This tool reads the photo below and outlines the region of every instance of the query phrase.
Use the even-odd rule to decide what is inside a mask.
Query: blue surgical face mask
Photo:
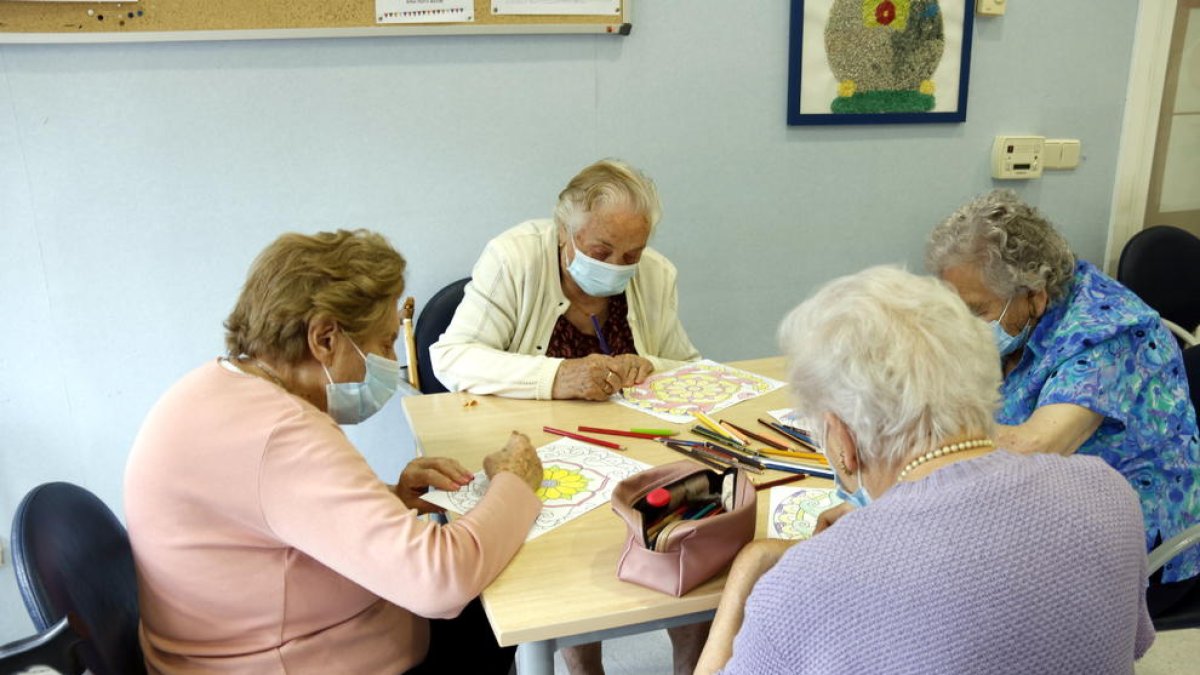
[[[334,382],[328,369],[322,364],[329,382],[326,386],[328,413],[338,424],[356,424],[370,417],[381,409],[396,391],[399,380],[400,366],[398,362],[375,354],[366,354],[350,339],[352,345],[365,362],[366,370],[364,381],[342,383]]]
[[[574,257],[567,270],[578,286],[588,295],[594,297],[608,297],[622,293],[638,269],[637,263],[629,265],[615,265],[590,258],[584,254],[572,243],[575,253]]]
[[[1020,332],[1015,336],[1010,336],[1000,323],[1011,304],[1011,295],[999,318],[989,323],[993,333],[993,338],[998,349],[1001,357],[1006,357],[1024,346],[1033,327],[1028,319]]]

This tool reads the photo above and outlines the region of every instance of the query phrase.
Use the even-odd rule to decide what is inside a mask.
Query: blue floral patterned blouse
[[[1123,474],[1140,496],[1148,549],[1200,521],[1200,441],[1180,351],[1174,337],[1162,326],[1158,314],[1132,293],[1088,262],[1079,261],[1067,296],[1051,305],[1030,336],[1018,365],[1005,379],[1001,388],[1003,403],[996,420],[1005,425],[1021,424],[1040,406],[1058,403],[1076,404],[1103,415],[1101,426],[1076,452],[1098,456]],[[1162,582],[1182,581],[1200,573],[1200,547],[1196,547],[1165,565]]]

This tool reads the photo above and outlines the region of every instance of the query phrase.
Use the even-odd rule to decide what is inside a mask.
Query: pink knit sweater
[[[498,474],[481,505],[446,527],[420,520],[380,481],[330,416],[262,379],[229,371],[214,361],[185,376],[154,406],[136,439],[125,474],[125,511],[139,579],[142,646],[152,673],[399,673],[422,660],[429,645],[426,619],[455,616],[497,576],[518,549],[542,504],[514,474]]]

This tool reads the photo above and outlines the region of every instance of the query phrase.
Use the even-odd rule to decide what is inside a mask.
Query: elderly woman
[[[605,400],[622,388],[639,383],[655,370],[665,370],[701,357],[683,330],[677,311],[676,269],[669,261],[647,245],[662,212],[655,184],[643,173],[621,161],[607,159],[584,168],[560,193],[553,219],[526,221],[490,241],[474,268],[463,299],[445,333],[429,350],[435,375],[449,389],[517,398]],[[670,629],[676,672],[690,673],[706,635],[707,625]],[[599,643],[561,650],[573,675],[603,673]]]
[[[671,263],[647,245],[661,212],[656,188],[649,178],[623,162],[604,159],[582,170],[561,192],[553,219],[533,220],[518,225],[490,241],[475,266],[463,300],[446,332],[430,350],[432,365],[439,380],[450,389],[518,398],[605,400],[619,389],[642,381],[655,369],[667,369],[700,357],[680,323],[677,312],[676,270]]]
[[[1066,242],[1040,214],[1009,191],[994,191],[969,203],[932,231],[927,252],[928,269],[952,285],[976,316],[988,323],[1000,356],[1004,376],[997,439],[1001,446],[1022,453],[1086,454],[1100,457],[1123,474],[1140,496],[1147,549],[1200,521],[1200,442],[1179,347],[1156,313],[1136,296],[1086,261],[1076,260]],[[1196,584],[1200,569],[1200,548],[1195,548],[1167,564],[1152,580],[1147,596],[1152,617],[1167,610]]]
[[[507,673],[513,655],[497,648],[475,597],[496,577],[520,547],[541,506],[534,492],[543,469],[527,438],[514,433],[505,449],[484,459],[491,484],[481,504],[464,517],[444,526],[417,517],[430,507],[418,498],[429,485],[452,491],[470,481],[472,475],[454,460],[422,458],[408,464],[395,487],[383,484],[337,425],[358,423],[380,409],[396,388],[399,369],[393,349],[399,327],[397,304],[404,287],[405,260],[379,235],[363,231],[281,236],[257,257],[226,327],[227,355],[197,368],[169,389],[151,410],[135,442],[125,474],[125,508],[139,582],[142,648],[151,673],[350,673],[451,672],[463,648],[480,657],[482,672]]]
[[[993,447],[993,417],[1001,375],[996,350],[979,348],[989,332],[941,282],[892,268],[874,268],[830,283],[788,315],[779,334],[790,363],[789,381],[798,407],[820,421],[822,445],[841,487],[856,507],[807,542],[754,541],[735,559],[698,672],[819,674],[860,673],[1128,672],[1154,640],[1143,593],[1146,566],[1137,496],[1120,476],[1096,457],[1017,454]]]

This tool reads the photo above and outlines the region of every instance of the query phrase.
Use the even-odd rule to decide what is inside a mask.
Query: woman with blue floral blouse
[[[1090,263],[1076,259],[1061,235],[1032,207],[1020,201],[1012,191],[994,191],[970,202],[932,231],[927,251],[927,266],[956,290],[976,316],[990,323],[1004,374],[997,438],[999,447],[1028,453],[1089,454],[1099,456],[1125,476],[1139,494],[1145,522],[1147,549],[1200,521],[1200,440],[1179,347],[1156,313],[1131,292]],[[1200,570],[1200,548],[1194,548],[1169,563],[1151,578],[1147,598],[1151,616],[1164,612],[1196,584]]]

